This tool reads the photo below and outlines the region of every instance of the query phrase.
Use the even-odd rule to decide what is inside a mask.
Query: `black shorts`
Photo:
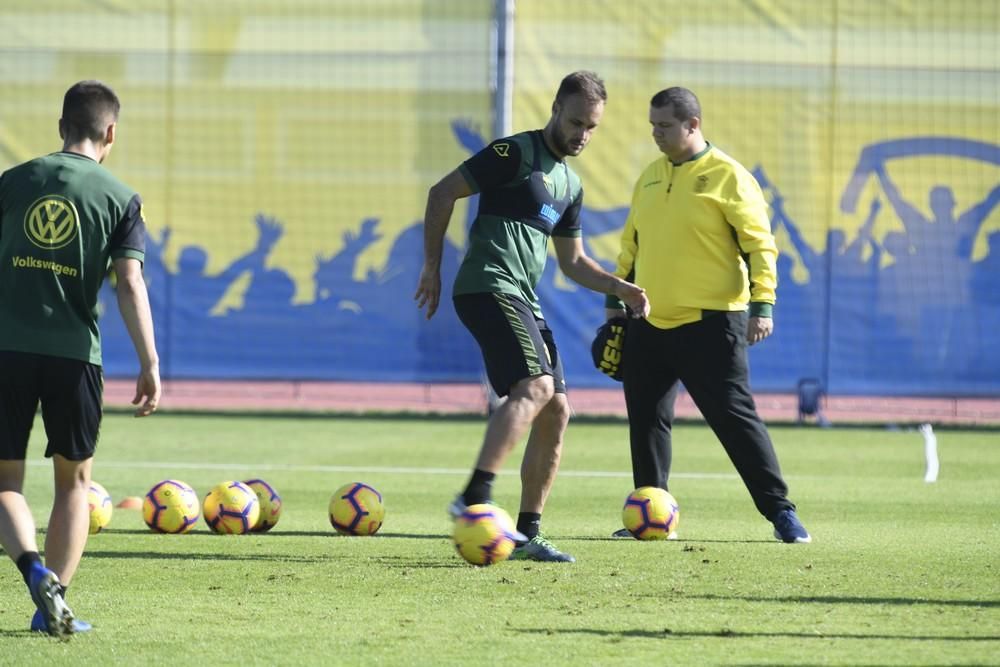
[[[102,416],[103,375],[101,367],[79,360],[20,352],[0,351],[0,460],[24,460],[37,408],[41,404],[43,421],[48,441],[45,456],[49,457],[58,454],[69,460],[80,461],[91,458],[96,448]]]
[[[543,375],[552,375],[556,393],[566,393],[564,373],[552,333],[544,320],[536,317],[526,302],[512,295],[500,293],[477,293],[454,296],[453,301],[457,315],[479,344],[491,385],[498,396],[507,396],[512,386],[523,379]]]

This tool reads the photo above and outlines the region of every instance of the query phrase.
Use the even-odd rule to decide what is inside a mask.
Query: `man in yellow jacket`
[[[636,182],[615,272],[646,290],[651,309],[647,318],[630,321],[625,341],[623,382],[630,427],[630,442],[635,486],[667,487],[671,460],[671,432],[678,382],[682,382],[728,453],[761,514],[774,524],[776,538],[788,543],[808,543],[812,539],[795,514],[768,431],[757,413],[749,385],[747,347],[766,339],[773,331],[772,311],[775,300],[777,250],[770,228],[766,203],[758,183],[742,165],[705,140],[702,132],[700,103],[690,90],[674,86],[652,96],[650,114],[653,137],[664,156],[651,163]],[[625,315],[621,301],[609,295],[607,317]]]

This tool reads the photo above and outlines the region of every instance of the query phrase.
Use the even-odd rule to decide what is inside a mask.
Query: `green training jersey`
[[[141,197],[93,159],[76,153],[58,152],[18,165],[0,175],[0,350],[26,352],[81,360],[101,365],[100,333],[97,324],[99,290],[113,259],[126,257],[144,260],[145,233]]]
[[[522,298],[540,318],[541,311],[535,289],[542,276],[548,255],[549,236],[577,237],[581,235],[579,216],[583,195],[580,179],[563,160],[558,159],[546,146],[540,129],[496,140],[458,167],[474,192],[480,193],[478,212],[469,232],[468,249],[455,280],[453,294],[485,293],[506,293]]]

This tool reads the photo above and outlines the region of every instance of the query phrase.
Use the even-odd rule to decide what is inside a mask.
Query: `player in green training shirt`
[[[16,166],[0,175],[0,543],[21,571],[37,609],[29,627],[62,638],[91,629],[88,623],[74,619],[63,598],[82,556],[89,529],[88,488],[102,414],[101,344],[97,320],[98,291],[111,266],[117,276],[117,302],[141,364],[135,393],[136,416],[147,416],[156,409],[161,390],[151,314],[141,267],[146,243],[141,198],[102,166],[115,141],[120,103],[113,90],[98,81],[81,81],[70,88],[65,96],[59,127],[63,150]],[[45,455],[53,459],[55,495],[45,540],[45,565],[39,556],[32,514],[22,493],[28,440],[39,403],[48,443]]]
[[[468,505],[491,501],[491,485],[509,452],[530,431],[521,469],[522,490],[517,529],[523,535],[511,558],[572,563],[573,557],[555,548],[539,531],[542,510],[557,472],[564,434],[570,413],[561,363],[552,333],[542,315],[535,289],[542,275],[551,236],[562,272],[584,287],[621,298],[640,317],[649,309],[644,290],[607,272],[584,253],[579,217],[584,192],[579,178],[569,167],[564,158],[581,154],[599,124],[607,97],[603,82],[594,73],[581,71],[567,75],[560,84],[546,128],[498,139],[443,178],[430,189],[425,216],[425,260],[415,297],[429,319],[437,311],[441,292],[440,268],[444,235],[457,199],[480,193],[478,215],[469,231],[468,251],[455,279],[453,299],[457,314],[481,347],[489,381],[497,394],[508,398],[492,415],[470,482],[448,509],[456,517]]]

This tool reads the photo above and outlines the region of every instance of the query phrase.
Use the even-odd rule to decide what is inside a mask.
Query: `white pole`
[[[924,481],[928,483],[936,482],[939,471],[939,461],[938,457],[936,436],[933,431],[931,424],[926,423],[919,426],[919,430],[924,439],[924,446],[926,465]]]
[[[494,81],[494,109],[493,136],[490,140],[512,134],[512,119],[513,107],[512,96],[514,72],[513,68],[514,48],[514,22],[515,0],[495,0],[495,65],[493,69]]]
[[[493,121],[492,136],[486,138],[487,142],[512,134],[512,105],[514,41],[514,10],[515,0],[495,0],[492,63]],[[485,393],[487,415],[491,415],[506,399],[498,396],[493,389],[484,370],[481,375],[481,384]]]

